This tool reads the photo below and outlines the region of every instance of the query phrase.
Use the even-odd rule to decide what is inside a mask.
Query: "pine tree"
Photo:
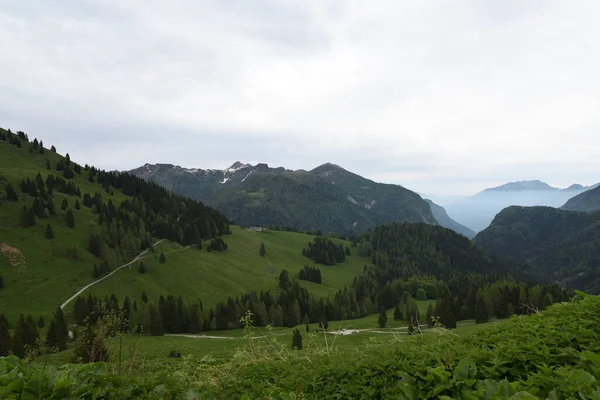
[[[66,198],[64,198],[61,204],[61,210],[64,211],[68,208],[68,202]]]
[[[54,234],[50,223],[48,223],[46,227],[45,236],[48,239],[52,239],[54,238]]]
[[[310,328],[308,322],[305,327],[305,330],[307,333],[310,332]]]
[[[147,303],[148,301],[148,297],[146,293],[144,292],[146,291],[142,292],[141,297],[142,302]]]
[[[55,153],[57,152],[57,151],[54,145],[51,146],[51,151]]]
[[[86,318],[88,318],[92,310],[89,309],[88,302],[79,296],[75,300],[73,313],[76,325],[84,325]]]
[[[163,319],[159,311],[156,306],[152,305],[149,312],[150,316],[150,334],[153,336],[160,336],[164,335]]]
[[[445,328],[450,329],[456,328],[456,322],[451,306],[451,301],[450,296],[447,295],[442,298],[439,309],[436,314],[439,316],[439,321]]]
[[[266,251],[264,243],[261,242],[261,243],[259,251],[259,256],[264,257],[266,253]]]
[[[303,339],[301,334],[300,333],[299,329],[296,329],[294,332],[292,343],[292,349],[301,350],[302,350],[303,346]]]
[[[386,311],[384,308],[381,308],[379,312],[378,323],[379,327],[381,328],[385,328],[387,324],[388,321]]]
[[[161,253],[159,257],[159,263],[161,263],[161,264],[166,262],[166,258],[164,254],[165,253]]]
[[[12,185],[10,183],[6,185],[5,191],[6,193],[6,197],[8,201],[17,201],[18,199],[17,193],[15,191]]]
[[[51,170],[51,165],[49,160],[47,158],[46,163],[46,168],[47,170]]]
[[[101,257],[102,253],[101,248],[102,250],[102,245],[101,240],[98,234],[92,234],[88,242],[88,251],[92,254],[99,258]]]
[[[80,210],[80,204],[78,200],[76,200],[75,207],[76,210]]]
[[[19,220],[20,227],[21,226],[25,228],[29,227],[35,224],[35,215],[32,210],[29,209],[24,205],[21,210]]]
[[[67,346],[68,332],[68,328],[61,308],[59,307],[55,310],[53,318],[49,326],[46,337],[46,346],[53,348],[58,348],[59,352],[65,350]]]
[[[475,319],[476,323],[481,323],[488,322],[489,320],[489,315],[488,306],[483,296],[480,294],[477,299],[477,300],[475,308]]]
[[[395,321],[399,321],[403,319],[403,315],[401,307],[399,303],[395,308],[394,311],[394,319]]]
[[[4,280],[2,276],[0,276],[0,289],[4,288]]]
[[[0,357],[7,356],[11,348],[11,337],[9,331],[10,327],[8,319],[2,314],[0,314]]]
[[[432,303],[429,303],[426,315],[426,318],[429,326],[433,326],[434,322],[433,321],[434,316],[434,312]]]
[[[65,220],[68,227],[73,228],[75,227],[75,219],[73,211],[70,207],[66,212],[65,216]]]
[[[146,273],[146,269],[144,263],[142,262],[140,262],[140,264],[138,268],[138,272],[141,274],[145,274]]]
[[[38,328],[44,328],[45,326],[45,321],[43,317],[41,315],[38,320]]]

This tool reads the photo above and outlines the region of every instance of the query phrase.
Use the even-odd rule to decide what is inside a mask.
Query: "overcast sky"
[[[600,3],[596,1],[481,0],[465,1],[432,1],[296,0],[290,1],[226,0],[216,1],[94,0],[63,1],[0,0],[0,127],[22,130],[80,161],[108,169],[131,169],[143,164],[163,162],[198,168],[224,168],[236,161],[309,169],[329,161],[377,181],[400,184],[416,191],[435,194],[468,194],[509,181],[540,179],[557,186],[600,182]]]

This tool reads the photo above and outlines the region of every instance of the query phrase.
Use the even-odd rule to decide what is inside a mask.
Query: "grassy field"
[[[188,300],[201,299],[205,307],[213,307],[217,302],[226,300],[228,295],[234,297],[248,291],[274,289],[277,285],[278,276],[282,269],[286,269],[292,274],[296,276],[304,264],[313,264],[311,260],[301,255],[301,251],[313,237],[305,234],[289,232],[272,231],[262,232],[246,231],[238,227],[232,227],[233,234],[224,237],[229,249],[221,253],[182,247],[173,243],[165,242],[157,246],[155,255],[151,255],[143,260],[147,272],[143,274],[138,273],[138,265],[122,270],[99,284],[90,288],[90,292],[102,296],[112,293],[127,294],[133,299],[140,299],[142,292],[146,292],[151,300],[155,300],[162,294],[180,294]],[[300,282],[313,294],[324,297],[336,294],[338,290],[351,285],[354,278],[362,272],[365,263],[369,263],[370,259],[357,256],[349,256],[346,261],[335,266],[319,266],[322,272],[323,282],[319,284],[305,281]],[[258,253],[262,241],[266,245],[266,257],[260,257]],[[166,255],[166,263],[160,264],[156,255],[162,252]],[[349,243],[335,240],[349,246]]]
[[[140,357],[150,360],[166,358],[169,352],[173,350],[180,352],[184,356],[191,356],[198,360],[207,357],[220,361],[225,361],[232,357],[236,350],[249,347],[249,341],[243,329],[233,330],[203,332],[199,337],[177,336],[163,336],[157,337],[141,335],[134,335],[127,337],[125,347],[129,349],[125,354],[125,358],[131,358],[131,348],[136,348]],[[327,335],[323,333],[317,324],[309,324],[309,333],[305,329],[305,325],[297,326],[304,338],[304,345],[327,346],[342,351],[351,351],[364,348],[370,345],[402,340],[407,337],[407,321],[392,321],[393,310],[388,310],[389,322],[387,328],[379,328],[377,322],[378,315],[372,315],[354,320],[330,322]],[[263,327],[253,329],[253,340],[257,346],[268,346],[270,342],[278,342],[286,345],[291,345],[292,334],[296,328],[273,328],[269,330]],[[485,328],[493,328],[496,323],[492,322],[476,325],[472,319],[458,322],[458,327],[450,331],[454,334],[466,337]],[[360,332],[343,335],[334,335],[333,332],[344,330],[360,330]],[[428,301],[417,302],[420,310],[426,310]],[[117,347],[116,339],[109,344],[113,349]],[[424,334],[431,334],[430,328],[424,327]]]
[[[135,359],[151,361],[165,359],[171,351],[177,351],[183,356],[190,356],[197,361],[204,358],[220,363],[233,359],[237,350],[250,348],[250,342],[243,329],[204,332],[197,337],[189,336],[168,336],[127,335],[123,340],[123,360],[131,360],[135,352]],[[328,347],[334,352],[353,352],[365,349],[369,346],[400,342],[407,338],[406,321],[390,321],[387,328],[379,328],[377,324],[377,314],[354,320],[330,322],[327,335],[322,332],[317,324],[309,324],[309,333],[305,329],[305,324],[297,327],[301,332],[304,346]],[[272,328],[256,327],[252,334],[254,345],[260,347],[267,347],[275,342],[290,347],[293,333],[296,328]],[[476,325],[472,320],[458,322],[458,327],[448,332],[463,337],[467,337],[483,329],[496,327],[496,321]],[[38,361],[58,364],[72,361],[74,352],[70,349],[57,354],[52,354],[41,357]],[[111,354],[118,354],[119,340],[114,338],[108,341],[107,345]],[[343,335],[335,335],[334,332],[345,329],[355,329],[361,332]],[[424,336],[432,334],[431,328],[425,327],[423,331]],[[419,308],[426,308],[429,302],[419,302]],[[391,315],[393,310],[389,310],[387,315]]]

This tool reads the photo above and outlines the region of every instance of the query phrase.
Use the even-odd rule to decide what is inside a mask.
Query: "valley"
[[[195,377],[196,368],[205,368],[222,390],[234,395],[263,392],[260,386],[233,388],[217,377],[219,369],[278,366],[281,370],[299,354],[335,362],[358,352],[373,354],[392,348],[402,352],[415,340],[432,347],[437,339],[470,353],[472,340],[486,340],[507,327],[520,336],[515,320],[531,321],[541,312],[566,318],[560,311],[569,301],[591,303],[597,298],[570,289],[599,293],[595,269],[596,213],[571,212],[548,207],[509,207],[500,212],[489,227],[478,234],[453,220],[443,208],[400,186],[375,183],[329,163],[309,172],[236,164],[224,171],[186,171],[182,173],[211,178],[206,190],[213,202],[219,199],[219,211],[155,184],[153,177],[105,171],[80,165],[20,133],[0,130],[0,210],[2,253],[0,260],[0,358],[0,367],[8,372],[18,356],[36,366],[49,365],[55,369],[66,363],[106,362],[110,371],[123,374],[124,365],[134,374],[145,371],[150,379],[170,380],[158,376],[165,361],[172,369],[185,364],[179,383],[170,382],[169,394],[186,388],[211,392],[208,381]],[[277,380],[278,390],[288,390],[287,384]],[[110,388],[121,385],[116,379]]]

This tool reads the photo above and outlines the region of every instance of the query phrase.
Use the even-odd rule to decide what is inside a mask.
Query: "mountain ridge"
[[[400,185],[378,183],[347,170],[336,164],[328,162],[309,170],[290,170],[283,167],[270,167],[267,163],[250,164],[237,161],[223,170],[191,168],[184,168],[170,164],[147,164],[128,172],[154,182],[176,192],[204,202],[222,211],[238,224],[245,225],[292,227],[302,230],[317,230],[347,234],[355,234],[381,223],[396,222],[422,222],[435,225],[439,223],[432,213],[430,205],[414,192]]]

